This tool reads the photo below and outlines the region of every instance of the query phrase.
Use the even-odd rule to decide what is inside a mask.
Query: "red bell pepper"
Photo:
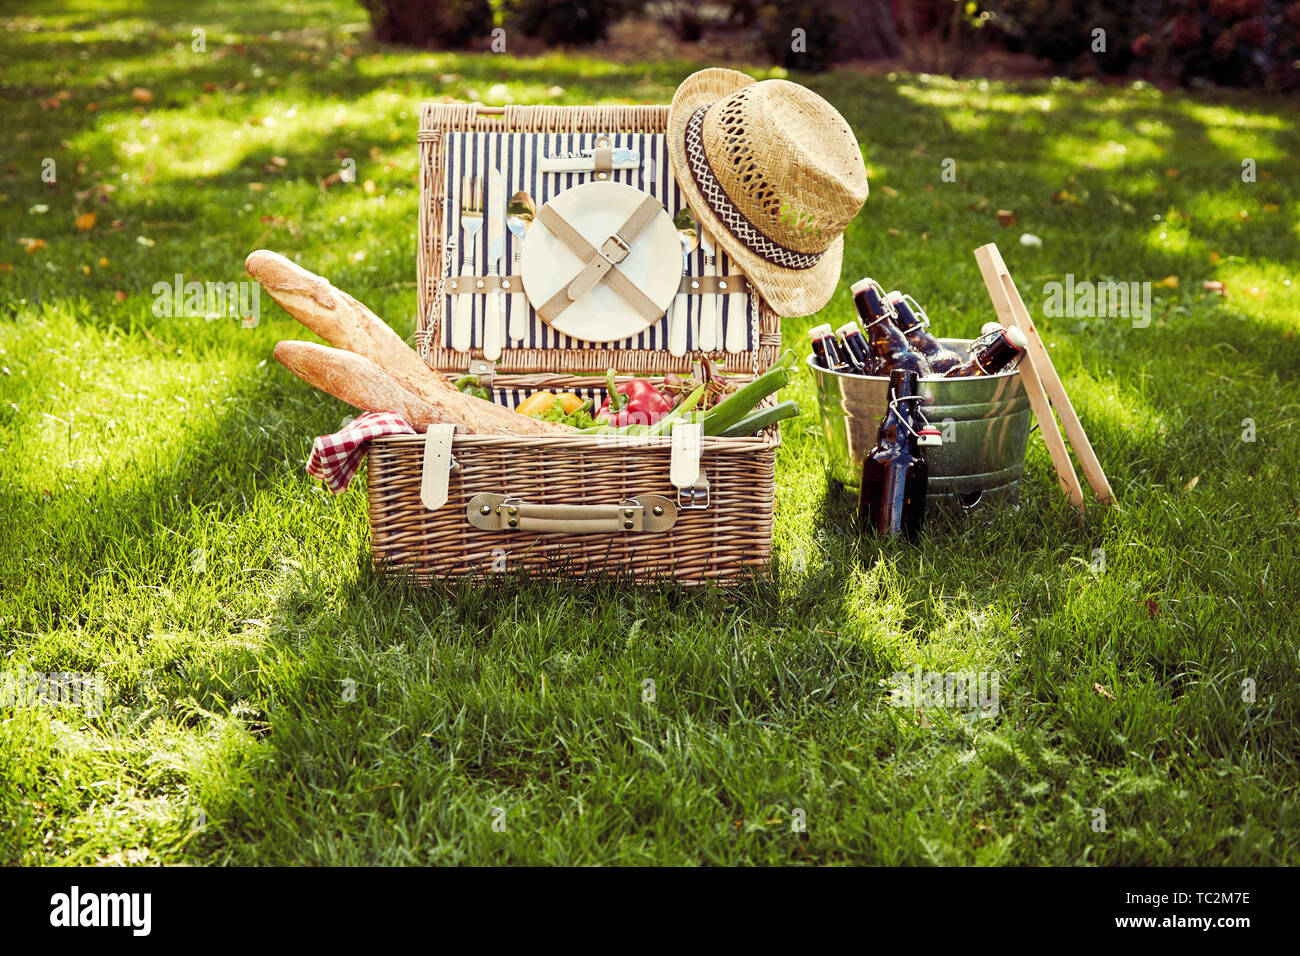
[[[635,424],[653,424],[673,409],[673,402],[660,393],[649,381],[638,379],[615,385],[613,369],[607,371],[607,388],[609,395],[598,411],[596,419],[617,427]]]

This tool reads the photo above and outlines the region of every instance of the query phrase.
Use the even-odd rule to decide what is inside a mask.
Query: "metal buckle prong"
[[[623,261],[630,253],[630,245],[618,232],[609,236],[602,245],[599,253],[612,264],[617,264]],[[616,249],[613,253],[608,248],[611,243],[615,244]]]
[[[680,510],[703,510],[708,508],[710,497],[710,486],[706,475],[702,471],[699,480],[692,486],[683,487],[678,489],[678,505]]]

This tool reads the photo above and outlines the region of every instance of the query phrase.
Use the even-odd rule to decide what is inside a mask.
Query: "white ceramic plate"
[[[630,254],[616,267],[654,303],[661,314],[666,311],[675,296],[681,277],[681,247],[678,235],[666,211],[661,208],[650,224],[632,241]],[[549,201],[548,205],[597,249],[630,217],[648,194],[628,185],[611,182],[590,182],[566,190]],[[603,280],[550,323],[551,327],[568,336],[588,342],[606,342],[624,339],[640,333],[659,319],[645,320]],[[527,231],[521,252],[521,273],[529,301],[536,310],[575,278],[585,264],[538,219]]]

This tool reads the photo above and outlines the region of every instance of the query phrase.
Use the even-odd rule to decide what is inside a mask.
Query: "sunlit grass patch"
[[[998,242],[1119,497],[1080,525],[1062,499],[1044,443],[1031,436],[1019,506],[931,522],[917,544],[859,538],[853,497],[826,483],[812,381],[801,374],[789,390],[804,412],[785,424],[778,459],[774,578],[701,593],[511,576],[423,589],[371,569],[363,477],[337,498],[302,473],[313,436],[335,429],[353,411],[298,382],[269,358],[276,340],[312,336],[263,296],[258,324],[154,307],[156,283],[243,280],[243,257],[256,246],[281,250],[363,300],[405,335],[415,328],[416,122],[422,101],[664,103],[694,63],[613,64],[587,52],[527,57],[388,49],[368,41],[362,7],[341,1],[153,5],[147,13],[78,1],[5,18],[0,36],[10,120],[0,132],[0,512],[0,658],[35,670],[102,672],[109,692],[105,716],[32,708],[0,708],[0,861],[29,863],[851,863],[1100,864],[1295,863],[1297,856],[1294,593],[1300,593],[1300,409],[1295,398],[1298,144],[1292,104],[1248,93],[1170,91],[1059,80],[1016,83],[838,71],[807,78],[853,125],[871,173],[871,198],[846,237],[843,280],[872,275],[919,298],[940,334],[971,337],[994,314],[970,251]],[[1046,314],[1047,282],[1152,282],[1151,324],[1127,316]],[[997,713],[897,704],[891,681],[916,669],[939,675],[998,675]],[[785,320],[786,343],[799,350],[811,324],[854,317],[843,288],[818,316]],[[505,809],[508,837],[491,828],[495,807]],[[1242,181],[1244,157],[1257,159],[1256,181]],[[57,183],[41,181],[43,160],[56,162]]]

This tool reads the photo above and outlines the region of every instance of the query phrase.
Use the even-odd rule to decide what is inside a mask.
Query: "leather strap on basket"
[[[548,205],[539,210],[536,218],[586,264],[581,271],[537,310],[539,317],[549,323],[603,280],[645,320],[652,321],[663,313],[648,297],[617,268],[617,264],[628,256],[631,244],[654,219],[662,207],[658,200],[648,195],[622,226],[597,249]]]
[[[449,476],[456,464],[452,454],[452,448],[455,426],[450,424],[435,424],[428,427],[422,469],[420,496],[421,502],[428,510],[437,510],[447,503],[449,491]]]
[[[658,533],[671,529],[677,521],[679,508],[667,498],[650,494],[634,496],[615,504],[571,505],[549,505],[525,502],[519,498],[496,493],[480,493],[471,497],[466,506],[467,521],[473,527],[487,531],[580,534]]]

